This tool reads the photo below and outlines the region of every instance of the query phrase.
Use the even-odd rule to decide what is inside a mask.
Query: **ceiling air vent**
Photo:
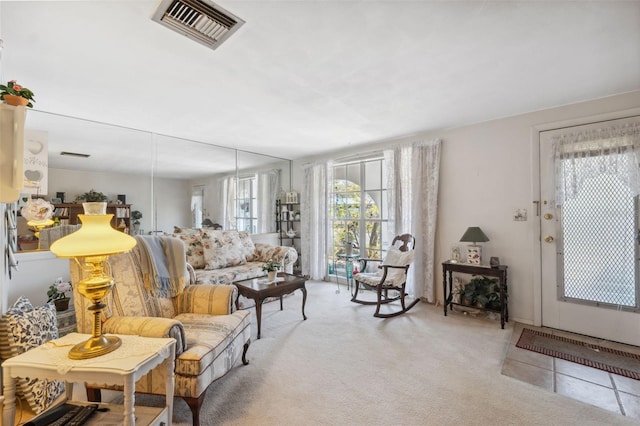
[[[235,16],[219,6],[208,0],[163,0],[154,15],[152,19],[190,38],[211,48],[215,49],[240,27],[244,24],[243,20]]]

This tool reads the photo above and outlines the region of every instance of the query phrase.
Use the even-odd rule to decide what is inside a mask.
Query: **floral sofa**
[[[294,247],[274,246],[261,243],[254,243],[248,233],[243,231],[185,228],[175,227],[173,236],[181,239],[185,245],[187,262],[192,268],[192,281],[198,284],[231,284],[235,281],[267,275],[262,269],[262,265],[269,260],[276,260],[280,262],[284,272],[291,273],[298,256]]]

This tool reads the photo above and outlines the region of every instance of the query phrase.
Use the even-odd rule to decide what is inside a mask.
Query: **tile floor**
[[[619,344],[564,332],[557,330],[530,326],[517,323],[514,326],[513,334],[503,362],[502,374],[521,380],[559,394],[630,417],[640,420],[640,381],[628,378],[571,362],[519,348],[515,346],[520,336],[523,327],[541,330],[554,334],[563,335],[577,340],[586,341],[635,353],[640,353],[640,347]]]

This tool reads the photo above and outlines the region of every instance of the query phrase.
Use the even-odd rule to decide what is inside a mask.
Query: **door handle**
[[[554,217],[553,216],[551,213],[548,213],[544,214],[544,219],[549,220],[550,220]]]
[[[550,243],[554,241],[554,237],[552,236],[546,236],[544,239],[545,242]]]

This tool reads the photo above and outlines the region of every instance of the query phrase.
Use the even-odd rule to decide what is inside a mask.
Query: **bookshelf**
[[[294,247],[298,254],[298,258],[294,266],[294,274],[301,274],[301,254],[300,233],[301,229],[300,210],[300,203],[294,203],[284,202],[280,200],[276,200],[276,230],[279,235],[279,241],[280,245]]]
[[[107,214],[113,214],[114,216],[111,221],[111,225],[113,228],[129,234],[131,233],[131,221],[130,216],[131,208],[131,204],[107,204]],[[71,225],[80,224],[79,214],[84,214],[82,203],[62,203],[60,204],[54,204],[54,218],[58,218],[61,225],[67,224]]]

